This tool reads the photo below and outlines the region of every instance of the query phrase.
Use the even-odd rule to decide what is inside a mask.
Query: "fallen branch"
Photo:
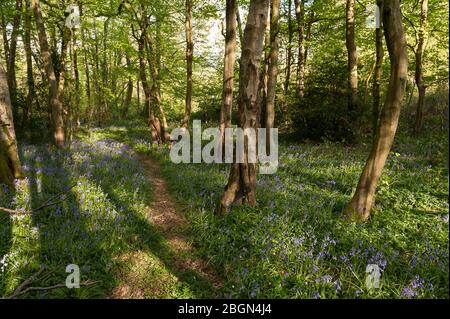
[[[55,285],[46,287],[29,287],[21,291],[17,292],[16,292],[12,295],[6,298],[7,299],[13,299],[15,298],[31,291],[45,291],[52,290],[60,288],[67,288],[66,284],[59,284]],[[99,281],[88,281],[80,283],[80,287],[83,286],[89,286],[97,283]]]
[[[22,211],[10,209],[2,207],[0,207],[0,212],[1,212],[12,215],[30,215],[48,207],[54,206],[63,202],[65,200],[59,200],[55,202],[51,202],[62,195],[66,194],[68,192],[72,189],[78,184],[75,183],[65,190],[51,197],[44,202],[39,206],[36,208],[29,211]]]
[[[14,294],[16,294],[20,292],[26,287],[28,286],[36,280],[45,269],[46,268],[41,268],[38,272],[34,274],[27,279],[21,284],[20,284],[14,292]]]
[[[0,212],[7,213],[5,214],[18,215],[26,215],[31,213],[27,211],[21,211],[9,209],[2,207],[0,207]]]

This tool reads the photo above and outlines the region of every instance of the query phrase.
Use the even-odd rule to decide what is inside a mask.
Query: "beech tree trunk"
[[[138,42],[139,59],[140,73],[140,77],[144,93],[144,104],[147,112],[148,120],[148,124],[150,128],[151,134],[151,143],[158,142],[159,138],[159,135],[157,131],[153,126],[154,119],[154,115],[151,103],[151,97],[150,86],[147,79],[146,71],[146,67],[144,58],[145,52],[145,36],[143,31]]]
[[[31,45],[31,4],[30,0],[25,0],[25,4],[26,8],[25,17],[24,43],[24,47],[26,56],[27,70],[27,81],[28,87],[27,102],[25,106],[24,105],[23,123],[27,123],[31,120],[32,105],[36,95],[35,90],[35,84],[33,74],[32,54]]]
[[[164,109],[162,103],[161,97],[160,78],[160,72],[161,64],[159,54],[160,56],[160,51],[156,49],[154,44],[150,36],[146,33],[147,54],[147,58],[150,69],[150,72],[152,80],[151,92],[152,104],[159,112],[159,117],[155,116],[156,120],[160,123],[161,129],[160,127],[161,133],[160,134],[161,142],[166,142],[170,141],[170,135],[168,127],[167,120]],[[161,42],[160,41],[159,37],[157,37],[157,43]]]
[[[236,15],[238,9],[236,4],[236,0],[226,0],[226,22],[225,45],[224,68],[223,81],[222,102],[220,114],[220,130],[222,143],[224,140],[225,129],[231,127],[233,98],[234,78],[234,70],[236,59],[237,13]]]
[[[285,97],[288,95],[290,82],[291,73],[292,51],[292,47],[293,37],[294,33],[292,23],[292,0],[288,0],[288,11],[287,15],[288,33],[288,43],[286,49],[286,67],[284,89],[284,93]]]
[[[5,16],[5,13],[4,13],[2,8],[0,6],[1,12],[1,25],[3,42],[4,52],[4,56],[6,65],[8,68],[9,60],[9,43],[7,33],[7,28],[6,26],[7,24]]]
[[[372,146],[372,149],[360,179],[355,193],[350,203],[346,209],[346,213],[349,218],[363,221],[368,219],[374,204],[376,188],[383,169],[390,151],[396,132],[407,80],[408,60],[406,49],[406,43],[400,8],[400,0],[384,1],[382,14],[383,16],[383,26],[391,63],[391,76],[385,103],[380,115],[380,122],[377,128],[376,136]]]
[[[260,68],[264,37],[268,14],[269,4],[269,0],[251,0],[244,35],[241,60],[238,107],[239,113],[239,127],[243,129],[251,128],[256,130],[260,121],[260,105],[258,102],[258,96],[260,77]],[[232,164],[228,183],[220,202],[219,213],[225,213],[234,202],[242,202],[251,206],[256,205],[256,191],[257,165],[249,162],[248,138],[245,138],[244,157],[244,163],[236,163]]]
[[[417,49],[415,53],[416,68],[415,73],[415,80],[418,90],[418,94],[419,94],[416,112],[416,116],[414,132],[417,134],[419,134],[421,130],[423,121],[423,113],[425,101],[426,86],[423,80],[423,57],[426,43],[428,10],[428,0],[421,0],[420,3],[421,7],[420,24],[418,35],[418,42]]]
[[[15,11],[13,22],[13,27],[10,41],[9,52],[9,58],[7,68],[8,80],[8,84],[10,91],[10,96],[12,104],[13,109],[13,113],[17,116],[17,107],[18,109],[17,100],[17,83],[15,66],[17,46],[17,42],[19,34],[20,23],[22,12],[22,0],[16,0]]]
[[[40,7],[40,0],[32,0],[32,7],[34,11],[37,30],[40,44],[41,54],[49,84],[50,106],[52,115],[53,125],[54,140],[57,147],[62,148],[65,146],[65,135],[63,121],[63,108],[61,100],[62,96],[59,92],[59,87],[49,48],[47,37],[45,32],[45,28]]]
[[[7,77],[2,65],[0,65],[0,184],[5,184],[10,186],[14,186],[14,179],[19,179],[23,177],[23,174],[19,158],[16,138],[14,126],[13,116],[9,90],[7,82]],[[0,188],[0,195],[2,191]]]
[[[186,60],[187,66],[186,70],[187,78],[186,99],[185,104],[185,113],[182,124],[182,128],[188,128],[189,126],[192,104],[193,77],[193,53],[194,47],[193,38],[192,15],[193,4],[192,0],[185,0],[186,11],[185,22],[186,46]]]
[[[294,0],[296,9],[296,16],[298,27],[298,42],[299,46],[298,59],[297,82],[297,91],[299,97],[302,98],[304,95],[305,66],[305,45],[304,41],[305,37],[305,0]]]
[[[269,155],[270,152],[271,138],[270,129],[274,127],[275,117],[275,110],[276,88],[278,73],[279,47],[279,28],[280,6],[280,0],[271,0],[270,13],[270,49],[268,71],[267,100],[265,116],[266,139],[266,149]]]
[[[348,54],[348,110],[351,112],[356,112],[358,105],[358,55],[356,43],[355,38],[355,26],[356,22],[355,17],[355,0],[347,0],[346,11],[346,43]]]
[[[372,121],[373,136],[375,139],[378,124],[380,109],[380,90],[382,75],[382,69],[384,57],[383,38],[383,30],[381,25],[380,27],[376,29],[376,61],[374,74],[373,91],[373,98]],[[380,12],[382,12],[383,5],[383,1],[377,1],[377,4],[380,9]]]
[[[124,118],[128,118],[129,108],[130,105],[132,101],[133,92],[133,88],[134,84],[131,75],[129,75],[128,79],[126,96],[125,98],[124,105],[122,113],[122,117]],[[126,53],[126,62],[129,73],[132,67],[131,60],[129,54],[130,53]]]

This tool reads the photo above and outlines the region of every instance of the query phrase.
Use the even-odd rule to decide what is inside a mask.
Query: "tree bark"
[[[258,102],[258,96],[260,77],[260,67],[263,44],[268,14],[269,0],[250,0],[249,12],[245,29],[241,60],[238,107],[239,111],[239,127],[243,129],[257,129],[260,121],[260,105]],[[249,142],[246,137],[244,149],[244,163],[236,163],[232,164],[228,183],[220,202],[219,213],[225,213],[233,203],[241,201],[251,206],[256,206],[256,184],[257,168],[256,164],[250,163],[248,158],[249,152],[248,148]]]
[[[3,13],[3,9],[1,6],[0,8],[2,8],[1,13],[1,25],[4,51],[4,55],[6,66],[8,66],[9,60],[9,43],[7,33],[7,28],[6,26],[7,24],[4,12]]]
[[[286,71],[284,87],[284,93],[285,97],[288,95],[290,82],[291,73],[292,55],[292,47],[293,37],[294,33],[292,23],[292,0],[288,0],[288,14],[287,18],[288,28],[288,43],[286,49]]]
[[[304,90],[305,68],[305,45],[304,41],[305,35],[305,25],[304,21],[305,13],[305,5],[304,0],[294,0],[296,9],[296,16],[298,27],[298,43],[299,47],[298,58],[297,83],[297,92],[299,97],[302,98],[304,95]]]
[[[373,91],[373,98],[372,121],[373,137],[375,138],[377,128],[378,124],[380,109],[380,90],[382,75],[382,69],[384,57],[383,38],[383,30],[381,25],[380,27],[376,29],[376,61],[374,74]],[[378,0],[377,4],[380,9],[380,12],[382,12],[383,5],[383,1]]]
[[[32,54],[31,45],[31,15],[32,17],[31,8],[31,4],[30,0],[25,0],[26,10],[25,14],[24,47],[26,56],[27,72],[27,81],[28,87],[27,102],[24,107],[23,122],[24,124],[29,122],[31,118],[33,101],[34,101],[36,93],[35,90],[35,84],[33,74]]]
[[[186,70],[187,80],[186,96],[185,107],[185,112],[182,124],[182,128],[188,128],[189,126],[192,104],[193,77],[193,55],[194,47],[193,38],[192,15],[193,4],[192,0],[185,0],[186,12],[185,23],[186,45],[186,60],[187,66]]]
[[[423,113],[425,101],[426,86],[423,80],[423,57],[426,43],[427,29],[428,7],[428,0],[421,0],[420,3],[421,7],[420,24],[418,35],[418,39],[419,39],[416,52],[415,53],[416,68],[415,73],[415,80],[418,90],[419,95],[418,100],[416,112],[416,117],[414,130],[415,134],[419,134],[422,128],[423,120]]]
[[[222,103],[220,113],[220,131],[222,143],[224,143],[225,133],[225,129],[231,127],[233,98],[234,78],[234,70],[236,59],[237,13],[236,15],[238,9],[236,4],[236,0],[226,0],[226,23],[225,44],[224,67],[223,80]]]
[[[358,55],[355,37],[355,26],[356,22],[355,17],[355,0],[347,0],[346,11],[346,44],[348,55],[348,110],[351,112],[356,112],[358,105]]]
[[[40,7],[40,0],[32,0],[32,7],[34,11],[37,30],[40,44],[41,54],[49,84],[50,103],[50,107],[52,114],[53,126],[54,140],[57,147],[62,148],[65,146],[65,137],[63,121],[63,107],[60,98],[62,97],[59,92],[59,87],[54,68],[49,47],[44,24]]]
[[[132,101],[133,92],[133,88],[134,84],[131,75],[128,76],[127,90],[122,113],[122,117],[126,119],[128,116],[129,111],[129,107]],[[126,56],[126,60],[128,71],[129,73],[132,67],[131,60],[129,53],[127,51]]]
[[[363,221],[368,219],[373,208],[376,189],[377,185],[391,148],[396,132],[407,80],[408,60],[406,49],[406,43],[400,7],[400,0],[384,1],[382,14],[383,16],[383,26],[391,63],[391,76],[385,103],[380,115],[380,122],[377,128],[377,133],[373,143],[371,152],[359,181],[356,191],[350,203],[346,209],[346,213],[349,218]]]
[[[278,73],[279,47],[279,28],[280,6],[280,0],[271,0],[270,15],[270,47],[268,71],[267,100],[265,116],[266,140],[266,151],[270,154],[271,138],[270,129],[274,127],[275,117],[275,110],[276,88]]]
[[[157,122],[160,123],[161,129],[160,127],[161,133],[160,134],[161,142],[166,142],[170,141],[170,136],[167,120],[163,106],[161,98],[160,77],[161,60],[160,57],[161,52],[155,48],[154,43],[148,33],[146,34],[147,54],[147,58],[150,69],[150,74],[152,79],[151,94],[152,99],[152,103],[159,112],[160,118],[155,116]],[[160,43],[159,31],[158,29],[156,42]]]
[[[9,90],[7,82],[7,77],[2,65],[0,65],[0,184],[5,184],[10,186],[14,185],[14,179],[19,179],[23,177],[23,174],[19,157],[15,132],[13,116]],[[0,194],[2,192],[0,188]]]
[[[17,83],[15,65],[16,60],[17,42],[19,34],[20,23],[22,12],[22,0],[16,0],[15,9],[15,13],[13,21],[13,26],[9,49],[9,58],[7,68],[8,80],[8,84],[10,91],[10,96],[13,108],[13,112],[17,118],[18,107],[17,102]]]

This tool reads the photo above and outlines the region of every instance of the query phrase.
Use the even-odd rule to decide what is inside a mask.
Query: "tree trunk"
[[[78,52],[76,36],[75,30],[73,30],[72,37],[72,59],[73,73],[75,81],[75,128],[78,129],[80,122],[79,118],[80,112],[81,91],[80,88],[80,76],[78,64]]]
[[[270,154],[271,138],[270,129],[274,127],[275,117],[276,84],[278,75],[279,45],[279,26],[280,0],[271,0],[270,15],[270,49],[268,71],[267,100],[265,116],[266,140],[266,150],[268,154]]]
[[[158,123],[161,123],[160,134],[161,142],[166,142],[170,141],[170,135],[168,127],[167,120],[161,99],[160,78],[160,70],[161,66],[160,51],[156,49],[153,42],[151,38],[147,32],[146,36],[147,52],[148,65],[149,63],[152,82],[151,91],[152,103],[159,112],[160,118],[156,119]],[[159,31],[158,29],[156,42],[159,44],[161,40],[159,36]]]
[[[380,108],[380,90],[382,75],[382,69],[384,57],[383,38],[383,30],[381,25],[376,30],[376,61],[374,74],[373,91],[373,98],[372,121],[373,137],[375,138],[377,128],[378,124]],[[382,12],[383,5],[383,1],[378,0],[377,4],[380,9],[380,12]]]
[[[24,124],[29,122],[31,118],[32,109],[32,105],[36,95],[35,90],[35,84],[33,74],[32,54],[31,45],[31,5],[30,0],[25,0],[26,10],[25,14],[24,47],[26,56],[27,70],[27,80],[28,88],[27,101],[24,107],[23,122]]]
[[[124,107],[122,113],[122,117],[124,118],[128,118],[129,108],[130,105],[132,101],[133,92],[133,88],[134,84],[131,75],[128,76],[127,90],[125,99],[124,103]],[[126,53],[126,60],[128,71],[129,73],[132,67],[131,61],[129,53]]]
[[[7,24],[6,20],[5,15],[2,8],[1,13],[1,25],[3,42],[4,50],[4,55],[6,66],[8,66],[9,62],[9,43],[7,33]]]
[[[260,105],[258,102],[258,95],[260,76],[260,66],[269,5],[269,0],[251,0],[245,29],[241,60],[238,107],[239,111],[239,127],[243,129],[257,129],[259,123],[260,109]],[[253,163],[249,163],[249,141],[246,137],[244,149],[244,163],[236,163],[232,164],[228,183],[223,194],[218,211],[220,213],[226,212],[233,203],[242,201],[247,204],[252,206],[256,206],[256,190],[257,166]]]
[[[348,110],[351,112],[356,112],[358,105],[358,55],[356,43],[355,38],[355,0],[347,0],[346,11],[346,43],[348,54]]]
[[[189,126],[192,104],[193,77],[193,55],[194,45],[193,40],[192,17],[192,12],[193,4],[192,0],[185,0],[186,10],[185,24],[186,42],[186,52],[187,74],[187,83],[186,94],[185,109],[185,113],[182,124],[182,128],[188,128]]]
[[[298,59],[297,82],[297,92],[299,97],[302,98],[304,95],[304,90],[305,68],[305,45],[304,41],[305,35],[305,25],[304,20],[305,14],[305,5],[304,0],[294,0],[295,2],[297,23],[298,25],[298,42],[299,46]]]
[[[34,11],[37,30],[40,44],[41,54],[49,84],[50,104],[52,115],[54,135],[55,145],[60,148],[63,148],[65,144],[65,136],[63,124],[63,108],[61,100],[60,101],[61,96],[59,93],[59,87],[54,68],[48,43],[41,11],[40,6],[40,0],[32,0],[32,6]]]
[[[13,22],[13,26],[9,49],[9,58],[7,68],[8,80],[8,84],[10,91],[10,96],[13,108],[13,112],[17,118],[18,107],[17,102],[17,83],[15,66],[17,46],[17,42],[19,34],[20,23],[22,12],[22,0],[16,0],[15,11]]]
[[[12,109],[11,104],[9,90],[7,83],[7,78],[3,66],[0,65],[0,184],[5,184],[10,186],[14,186],[14,179],[19,179],[23,177],[23,174],[19,157],[15,133]],[[2,191],[0,188],[0,195]]]
[[[151,90],[150,85],[147,78],[145,60],[145,39],[146,27],[145,23],[143,23],[140,37],[138,43],[139,62],[140,70],[140,78],[141,80],[145,98],[144,103],[147,113],[147,118],[151,136],[151,143],[159,143],[161,139],[161,127],[159,122],[155,116],[152,106],[151,97]]]
[[[287,96],[289,93],[289,87],[291,80],[291,76],[292,54],[292,44],[294,37],[294,29],[292,25],[292,0],[288,0],[287,25],[288,23],[288,41],[286,49],[286,68],[284,84],[284,90],[283,113],[283,120],[286,124],[288,116]]]
[[[425,100],[426,86],[423,80],[423,57],[426,43],[427,29],[428,7],[428,0],[421,0],[420,2],[421,6],[420,25],[418,36],[419,39],[417,49],[415,53],[416,66],[415,75],[415,80],[418,90],[419,95],[416,113],[416,117],[414,130],[415,134],[419,134],[421,130],[423,121],[423,113]]]
[[[239,35],[239,39],[242,46],[243,40],[243,34],[242,23],[240,13],[239,7],[240,6],[236,5],[236,12],[237,28]]]
[[[236,4],[236,0],[226,0],[226,24],[225,45],[224,68],[223,80],[222,103],[220,113],[220,130],[222,143],[224,143],[225,133],[225,129],[231,127],[233,98],[234,78],[234,70],[236,59],[236,42],[237,20],[236,13],[238,9]]]
[[[355,193],[349,205],[346,209],[346,213],[349,218],[363,221],[368,219],[374,204],[374,200],[377,184],[380,177],[391,148],[396,132],[407,80],[408,60],[406,49],[406,43],[400,8],[400,0],[384,1],[383,12],[383,26],[391,63],[391,74],[390,81],[385,103],[380,115],[380,122],[377,128],[377,133],[373,144],[372,149],[360,179]]]

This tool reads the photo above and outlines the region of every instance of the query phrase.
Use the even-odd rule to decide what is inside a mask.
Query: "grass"
[[[145,176],[144,169],[138,161],[129,155],[127,146],[114,141],[100,138],[94,132],[73,143],[70,149],[60,151],[48,145],[20,145],[26,180],[16,182],[16,191],[4,189],[5,193],[0,199],[0,206],[23,210],[39,206],[43,201],[76,183],[75,187],[61,198],[65,201],[59,205],[45,209],[32,216],[0,216],[0,296],[10,296],[20,284],[44,266],[46,274],[32,285],[43,287],[64,283],[67,276],[65,269],[68,264],[77,264],[81,270],[81,281],[99,281],[96,285],[83,287],[79,289],[60,289],[28,293],[25,298],[101,298],[109,296],[112,289],[120,284],[120,277],[141,276],[129,257],[136,254],[150,266],[142,281],[150,282],[158,288],[142,296],[150,298],[191,298],[212,294],[207,284],[195,281],[194,274],[189,277],[174,270],[174,254],[156,229],[146,220],[146,208],[152,201],[151,183]]]
[[[167,148],[152,147],[147,141],[147,129],[142,124],[91,130],[89,134],[83,134],[70,150],[58,151],[46,145],[21,145],[22,158],[26,168],[27,179],[17,184],[17,190],[0,199],[0,205],[17,209],[28,209],[74,182],[78,185],[69,193],[63,205],[46,209],[34,217],[12,218],[0,215],[0,295],[8,295],[43,264],[53,272],[38,284],[47,285],[64,282],[66,264],[75,263],[82,267],[82,280],[99,280],[101,284],[76,290],[63,289],[31,294],[26,297],[52,298],[57,297],[106,297],[118,283],[117,273],[132,270],[153,293],[144,295],[149,298],[181,298],[221,296],[232,298],[449,298],[448,158],[446,134],[426,133],[419,139],[399,134],[378,187],[376,206],[370,222],[362,224],[350,223],[342,218],[342,210],[351,197],[368,152],[368,143],[350,147],[337,143],[282,143],[280,151],[280,166],[276,175],[260,176],[258,180],[258,207],[236,206],[227,216],[217,217],[213,212],[228,178],[228,165],[182,164],[177,166],[169,161]],[[172,264],[174,257],[164,240],[145,218],[145,207],[152,202],[151,183],[145,179],[142,166],[128,154],[126,146],[119,142],[125,143],[137,151],[151,155],[159,160],[171,192],[183,206],[188,207],[188,233],[199,254],[224,276],[224,285],[220,291],[215,291],[206,283],[197,281],[195,275],[178,274]],[[366,289],[366,267],[375,263],[381,270],[380,289]],[[138,252],[144,254],[145,271],[137,269],[123,257]]]

